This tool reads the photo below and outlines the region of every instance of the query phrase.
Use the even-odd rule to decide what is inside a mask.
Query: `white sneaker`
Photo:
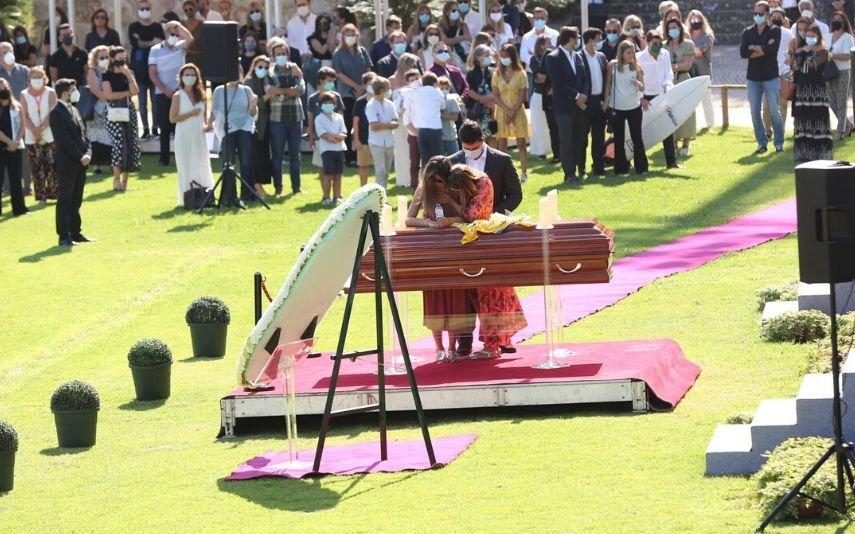
[[[333,204],[333,200],[329,198],[326,198],[322,200],[321,204],[325,207],[332,206]]]
[[[523,173],[519,176],[520,183],[525,183],[527,180],[527,174]]]

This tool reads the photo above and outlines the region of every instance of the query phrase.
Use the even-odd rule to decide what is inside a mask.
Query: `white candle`
[[[548,196],[539,198],[539,221],[538,228],[552,228],[553,219],[554,217],[551,208],[551,201]]]
[[[392,205],[384,204],[382,209],[381,218],[381,233],[384,235],[393,235],[395,231],[393,220]]]
[[[560,221],[561,219],[558,210],[558,190],[556,189],[548,191],[547,196],[550,200],[550,209],[552,213],[552,221]]]
[[[408,209],[407,197],[398,195],[397,198],[397,228],[401,229],[405,228]]]

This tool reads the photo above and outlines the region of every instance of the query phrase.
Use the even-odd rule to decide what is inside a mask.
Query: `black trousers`
[[[628,172],[629,166],[626,155],[625,144],[625,124],[628,124],[633,147],[634,168],[637,173],[648,172],[648,162],[642,137],[641,128],[643,113],[641,106],[631,110],[615,110],[615,120],[613,124],[615,155],[614,169],[616,174],[622,174]]]
[[[544,94],[543,97],[543,107],[547,122],[548,127],[553,158],[556,158],[560,159],[560,142],[558,128],[552,108],[551,103],[551,96]]]
[[[671,166],[676,164],[676,157],[675,140],[673,135],[672,135],[663,140],[663,148],[665,156],[667,166]],[[649,101],[651,101],[659,95],[645,95],[644,98]]]
[[[581,151],[579,165],[582,173],[586,167],[586,155],[588,143],[588,135],[590,135],[590,140],[592,165],[592,169],[596,174],[604,174],[605,132],[605,116],[602,106],[602,95],[592,95],[587,102],[587,108],[585,111],[585,123],[586,133],[583,140],[585,145]]]
[[[169,111],[171,104],[171,99],[162,94],[157,94],[155,107],[159,129],[160,149],[160,161],[164,163],[169,163],[170,159],[170,136],[176,126],[169,121]]]
[[[57,167],[58,190],[56,208],[56,232],[60,238],[65,237],[73,238],[81,233],[81,221],[80,210],[83,198],[83,193],[86,177],[86,169],[80,163],[64,167]]]
[[[576,176],[578,164],[578,158],[580,150],[584,150],[584,146],[586,133],[584,126],[584,111],[578,108],[570,113],[555,113],[555,118],[558,129],[560,141],[560,158],[565,177],[565,179]]]
[[[10,152],[4,149],[0,153],[0,181],[6,172],[8,176],[9,191],[12,209],[14,215],[22,215],[28,211],[26,207],[23,193],[22,180],[22,172],[23,148],[14,152]],[[2,202],[0,202],[0,213],[2,213]]]
[[[349,163],[356,161],[356,155],[352,148],[352,134],[351,134],[353,123],[353,113],[355,105],[355,97],[343,97],[344,111],[343,116],[347,132],[347,137],[345,141],[346,146],[345,161]]]

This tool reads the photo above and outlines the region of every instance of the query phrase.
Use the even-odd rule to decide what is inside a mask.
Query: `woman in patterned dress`
[[[793,104],[794,136],[793,156],[796,163],[822,159],[829,160],[833,159],[833,139],[830,129],[829,106],[828,96],[823,74],[823,69],[829,57],[819,27],[803,17],[797,24],[797,31],[791,43],[790,59],[796,87],[796,93]]]
[[[24,138],[31,167],[31,175],[35,198],[40,204],[44,205],[48,199],[57,200],[57,184],[54,167],[54,141],[49,122],[50,111],[56,106],[57,101],[55,92],[51,88],[46,87],[47,77],[42,67],[35,67],[29,70],[28,79],[28,87],[21,94],[22,115],[24,120],[25,134]]]
[[[479,123],[488,146],[495,147],[495,139],[496,129],[495,122],[492,117],[494,105],[492,85],[493,75],[493,63],[492,50],[488,45],[477,45],[473,54],[473,64],[466,76],[470,89],[467,114],[468,118]]]
[[[129,174],[140,169],[140,151],[138,138],[137,114],[131,97],[138,95],[138,86],[132,72],[127,63],[125,50],[121,47],[111,47],[110,52],[110,69],[103,75],[102,88],[104,97],[110,107],[128,109],[128,121],[109,120],[108,114],[107,127],[112,141],[111,162],[114,178],[114,190],[126,191]]]

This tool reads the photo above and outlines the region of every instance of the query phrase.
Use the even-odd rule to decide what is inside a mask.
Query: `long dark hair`
[[[192,92],[195,101],[194,103],[202,101],[204,96],[203,81],[200,70],[195,64],[187,63],[179,69],[178,76],[179,85],[183,91],[185,88],[182,78],[184,73],[188,70],[192,70],[196,77],[196,81],[193,87]]]
[[[835,11],[830,18],[830,22],[833,23],[835,17],[838,17],[842,19],[843,27],[843,32],[848,33],[852,33],[851,23],[847,16],[844,12],[840,11]]]
[[[452,167],[449,175],[447,181],[449,188],[450,194],[455,197],[460,204],[465,206],[474,198],[478,191],[477,181],[486,176],[467,165],[461,164],[457,164]]]
[[[444,156],[433,156],[425,165],[422,171],[421,178],[422,186],[424,191],[422,207],[427,218],[431,219],[435,219],[435,211],[436,199],[438,195],[438,186],[447,184],[451,169],[450,161]]]
[[[97,16],[102,14],[105,18],[105,29],[110,30],[109,21],[109,16],[106,10],[102,8],[98,8],[92,15],[90,19],[91,24],[92,32],[95,32],[96,30],[95,20]]]

